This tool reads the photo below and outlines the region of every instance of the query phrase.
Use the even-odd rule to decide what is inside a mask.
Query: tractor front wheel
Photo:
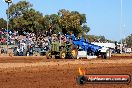
[[[65,59],[66,57],[66,52],[65,51],[61,51],[60,53],[60,57],[61,59]]]
[[[51,51],[47,51],[46,54],[46,58],[48,59],[52,59]]]

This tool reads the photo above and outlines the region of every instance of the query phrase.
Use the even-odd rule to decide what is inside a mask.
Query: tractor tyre
[[[72,59],[77,59],[77,55],[78,53],[77,49],[72,49],[71,51],[71,55]]]
[[[46,54],[46,58],[48,59],[52,59],[52,56],[51,51],[47,51]]]
[[[66,52],[65,51],[61,51],[59,57],[60,55],[60,59],[65,59],[66,57]]]

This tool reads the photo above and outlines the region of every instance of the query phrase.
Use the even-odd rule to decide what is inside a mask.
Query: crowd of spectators
[[[56,41],[61,42],[61,43],[66,41],[66,36],[58,34],[52,34],[52,35],[47,32],[44,33],[38,32],[37,36],[35,33],[31,32],[23,32],[23,36],[21,35],[19,35],[18,31],[14,31],[10,30],[8,32],[5,30],[1,30],[0,33],[0,45],[6,45],[7,43],[7,35],[8,37],[8,45],[14,45],[18,48],[15,49],[19,52],[25,52],[25,50],[30,51],[32,51],[32,49],[30,48],[34,47],[38,47],[42,48],[46,47],[50,48],[50,45],[51,43]],[[3,48],[2,46],[1,48]]]
[[[19,34],[18,34],[18,31],[11,31],[10,29],[9,31],[7,32],[7,30],[2,30],[0,31],[0,44],[4,45],[4,44],[7,44],[7,36],[8,36],[8,43],[9,45],[12,45],[18,42],[18,39],[19,39]],[[7,34],[8,33],[8,34]]]

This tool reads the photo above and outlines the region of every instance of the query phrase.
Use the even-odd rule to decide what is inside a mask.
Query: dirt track
[[[112,58],[108,60],[97,59],[91,60],[47,60],[43,57],[30,57],[32,58],[26,57],[0,57],[0,88],[132,88],[132,83],[128,84],[89,84],[83,85],[81,86],[76,83],[76,78],[79,74],[78,69],[79,67],[86,68],[87,74],[130,74],[132,77],[132,59],[131,57],[127,58]]]

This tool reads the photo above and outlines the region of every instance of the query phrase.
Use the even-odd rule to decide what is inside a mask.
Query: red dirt
[[[79,75],[78,70],[79,67],[86,68],[87,71],[85,72],[88,74],[130,74],[132,77],[132,58],[124,58],[126,59],[120,58],[114,58],[106,60],[99,59],[91,60],[69,60],[71,59],[65,60],[47,60],[43,57],[0,57],[0,88],[132,88],[132,83],[128,84],[94,84],[78,85],[76,82],[76,77]]]

